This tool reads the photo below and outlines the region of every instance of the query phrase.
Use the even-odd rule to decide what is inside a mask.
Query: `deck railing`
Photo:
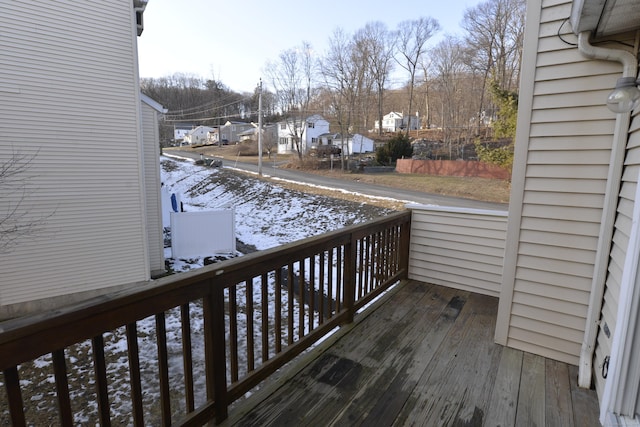
[[[51,422],[72,425],[82,422],[107,426],[111,423],[201,425],[211,420],[222,421],[227,417],[228,407],[289,361],[340,325],[352,322],[357,311],[400,279],[407,277],[410,225],[410,215],[407,211],[298,242],[232,259],[191,272],[179,274],[131,289],[89,300],[79,305],[39,315],[14,320],[0,324],[0,380],[5,383],[6,396],[0,396],[0,407],[9,407],[4,415],[13,425],[38,424],[43,411],[57,407]],[[24,372],[50,369],[51,377],[32,392],[33,382]],[[123,420],[115,415],[123,406],[127,415]]]

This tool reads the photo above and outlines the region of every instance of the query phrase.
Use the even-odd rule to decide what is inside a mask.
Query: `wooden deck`
[[[497,345],[493,341],[498,301],[494,298],[433,285],[411,281],[396,290],[370,314],[338,334],[306,358],[312,361],[299,369],[294,377],[275,380],[246,400],[230,408],[230,418],[223,424],[249,426],[354,425],[485,426],[599,426],[596,391],[577,388],[577,367]]]

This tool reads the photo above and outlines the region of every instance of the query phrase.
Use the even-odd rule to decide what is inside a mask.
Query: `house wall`
[[[400,127],[402,123],[402,116],[398,113],[392,112],[383,116],[382,125],[382,130],[388,132],[393,132],[397,131]],[[379,129],[380,124],[378,119],[374,123],[374,128]]]
[[[276,124],[277,128],[278,142],[278,154],[285,154],[297,152],[296,151],[292,130],[293,124],[292,122],[280,122]]]
[[[157,275],[165,272],[164,257],[164,244],[163,237],[160,177],[160,169],[159,158],[160,154],[159,141],[158,112],[144,102],[142,103],[143,147],[145,187],[146,217],[146,229],[149,251],[149,267],[152,275]]]
[[[303,138],[305,142],[305,152],[308,152],[312,145],[318,143],[320,138],[318,137],[321,135],[330,132],[330,127],[329,122],[321,118],[313,116],[306,120],[304,129]],[[313,128],[309,127],[309,123],[313,123]],[[318,142],[314,142],[314,140],[318,140]]]
[[[352,138],[348,140],[346,149],[347,151],[346,155],[351,155],[356,153],[360,154],[365,153],[371,153],[375,151],[374,144],[373,140],[364,136],[360,134],[355,134]],[[338,140],[334,141],[334,145],[340,146],[341,142],[338,138]]]
[[[184,137],[184,140],[190,144],[198,144],[205,143],[208,139],[208,133],[214,129],[207,127],[199,126]]]
[[[612,343],[613,335],[616,329],[617,317],[624,265],[630,240],[632,226],[634,205],[636,202],[637,182],[640,171],[640,116],[636,110],[630,126],[621,185],[618,200],[617,212],[607,272],[606,283],[596,346],[594,363],[595,371],[594,377],[596,388],[601,397],[604,389],[605,381],[602,375],[602,368],[605,358],[612,354]]]
[[[620,73],[620,66],[615,63],[585,59],[574,45],[578,42],[566,20],[571,12],[571,2],[560,0],[536,0],[527,2],[527,20],[523,58],[518,123],[507,242],[496,337],[498,343],[573,364],[578,364],[589,300],[609,163],[615,117],[605,106],[605,100]]]
[[[501,277],[503,265],[506,234],[507,212],[453,208],[431,207],[423,205],[408,205],[412,212],[409,270],[409,278],[421,281],[498,297],[500,293]]]
[[[0,269],[0,317],[21,314],[24,307],[36,310],[66,301],[64,294],[87,293],[149,279],[147,236],[143,224],[146,217],[143,189],[139,92],[135,20],[131,1],[81,2],[50,0],[31,1],[16,0],[0,2],[1,53],[0,82],[0,162],[7,162],[14,152],[27,157],[26,168],[16,186],[0,185],[1,211],[4,215],[15,208],[22,224],[29,220],[38,226],[30,234],[16,234],[14,243],[4,247]]]
[[[313,139],[319,139],[319,136],[329,132],[330,123],[318,115],[314,115],[307,118],[304,122],[296,121],[297,125],[294,126],[294,122],[277,122],[278,154],[297,153],[294,141],[294,132],[301,133],[301,140],[300,147],[305,154],[311,147]],[[309,125],[310,121],[315,125],[311,129]]]
[[[257,127],[250,123],[229,123],[221,126],[221,131],[223,135],[223,139],[227,139],[229,142],[234,143],[240,141],[239,134],[249,129]]]

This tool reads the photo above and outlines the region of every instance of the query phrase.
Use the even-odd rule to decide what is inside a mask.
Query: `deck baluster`
[[[345,246],[344,267],[344,307],[347,312],[345,323],[353,323],[355,312],[354,306],[356,297],[356,274],[357,269],[356,265],[357,253],[357,246],[358,244],[356,239],[352,233],[350,242]]]
[[[165,313],[162,312],[155,315],[156,327],[156,334],[158,354],[158,363],[160,387],[160,398],[162,421],[163,425],[171,425],[171,409],[169,384],[168,357],[166,335],[166,322]]]
[[[211,359],[208,358],[207,364],[212,365],[212,373],[213,390],[212,388],[213,395],[208,395],[214,398],[215,402],[216,422],[220,423],[228,417],[228,406],[226,360],[225,335],[224,292],[221,286],[214,289],[210,299],[208,299],[208,317],[212,320],[209,324],[209,328],[211,335],[210,341],[211,345],[210,351]]]
[[[344,248],[338,246],[336,253],[336,291],[335,295],[336,303],[335,311],[337,312],[341,311],[343,305],[344,297],[342,289],[343,285],[343,278],[344,270],[342,262],[343,252]]]
[[[17,367],[14,366],[3,371],[5,386],[7,392],[10,414],[13,427],[22,427],[26,425],[22,395],[19,382],[19,377]]]
[[[61,425],[68,426],[73,425],[73,418],[70,401],[64,349],[52,351],[52,357],[56,386],[56,390],[58,398],[59,411]]]
[[[139,352],[137,337],[137,327],[135,321],[126,325],[126,334],[127,338],[130,379],[133,419],[135,426],[144,426],[144,418],[142,400],[142,392],[140,371]]]
[[[287,297],[288,305],[288,314],[287,319],[288,325],[288,332],[287,341],[288,345],[292,345],[294,341],[294,324],[293,320],[294,314],[294,303],[295,297],[293,287],[294,278],[293,271],[293,263],[289,263],[288,268],[287,283],[288,293]]]
[[[262,363],[267,362],[269,358],[269,309],[268,286],[268,278],[266,273],[261,275],[261,326],[262,332],[261,336],[262,350]]]
[[[231,286],[228,291],[229,297],[228,306],[229,304],[229,344],[231,379],[232,382],[237,382],[239,378],[238,344],[237,306],[237,294],[235,286]]]
[[[309,331],[312,331],[314,328],[315,312],[316,314],[315,297],[316,292],[315,281],[315,255],[312,255],[309,259],[309,294],[308,303],[309,311],[308,309],[309,317]]]
[[[96,391],[98,403],[98,408],[101,426],[111,426],[110,411],[110,407],[108,395],[108,388],[106,367],[104,347],[104,339],[102,334],[92,337],[92,343],[94,367],[96,382]]]
[[[323,324],[325,319],[325,306],[326,300],[325,293],[325,264],[326,262],[325,251],[320,253],[319,260],[319,272],[318,295],[319,300],[318,303],[318,322],[319,326]]]
[[[194,386],[193,373],[193,365],[192,346],[191,333],[190,310],[189,303],[185,304],[182,304],[180,308],[182,345],[183,357],[184,380],[185,386],[185,404],[188,413],[193,412],[195,408]]]
[[[298,318],[298,339],[302,339],[305,334],[305,302],[306,288],[305,265],[305,261],[306,260],[302,259],[298,261],[299,270],[298,275]]]
[[[247,372],[251,372],[255,370],[254,326],[254,315],[253,292],[253,280],[245,280],[245,286],[246,290],[245,295],[245,308],[246,330],[246,340],[247,350],[246,354],[247,366]]]
[[[277,268],[275,272],[275,304],[274,315],[275,319],[274,323],[275,333],[275,355],[279,354],[282,350],[282,283],[282,268]]]

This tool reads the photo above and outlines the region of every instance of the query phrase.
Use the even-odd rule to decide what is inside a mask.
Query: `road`
[[[486,202],[402,189],[348,180],[343,180],[314,174],[310,174],[295,170],[279,168],[265,159],[263,163],[262,172],[265,177],[269,177],[287,180],[294,182],[344,190],[344,191],[358,193],[366,195],[393,199],[408,203],[476,209],[508,211],[508,204]],[[233,168],[251,172],[258,174],[258,166],[254,164],[227,160],[223,160],[223,167]],[[201,158],[199,153],[175,150],[168,151],[163,154],[170,156],[175,156],[197,160]]]

